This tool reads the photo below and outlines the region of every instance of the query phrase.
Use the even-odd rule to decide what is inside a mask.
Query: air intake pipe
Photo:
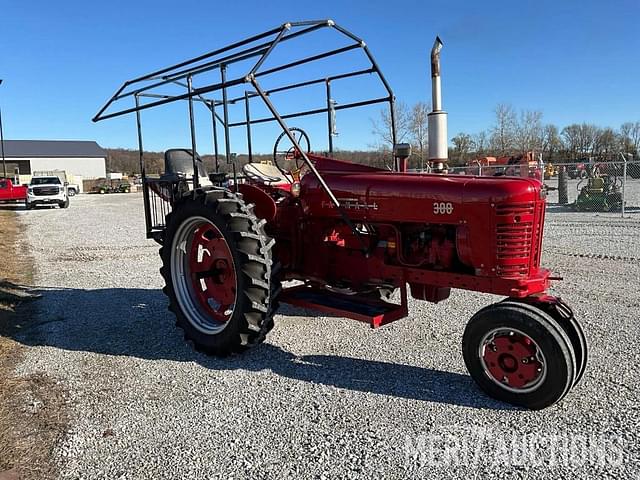
[[[432,108],[432,113],[428,113],[428,137],[429,143],[428,147],[429,159],[433,171],[440,172],[446,169],[448,158],[447,117],[447,113],[442,110],[441,84],[440,67],[440,51],[443,45],[439,37],[436,38],[431,51]]]

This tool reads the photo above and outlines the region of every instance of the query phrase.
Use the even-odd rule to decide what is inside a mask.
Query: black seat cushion
[[[170,175],[181,174],[187,176],[193,176],[194,172],[193,167],[193,159],[192,150],[188,149],[170,149],[165,152],[165,174]],[[199,177],[207,177],[207,172],[200,156],[196,153],[196,161]]]

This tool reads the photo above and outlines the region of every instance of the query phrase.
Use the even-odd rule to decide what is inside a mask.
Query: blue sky
[[[2,0],[0,39],[0,98],[6,139],[91,139],[107,147],[136,147],[134,116],[94,124],[90,120],[101,105],[124,80],[274,27],[286,21],[331,18],[365,39],[386,75],[398,99],[409,104],[430,98],[428,53],[436,33],[446,43],[442,53],[444,107],[449,113],[449,137],[461,131],[472,133],[488,127],[493,119],[492,110],[498,102],[510,103],[517,109],[542,109],[545,121],[562,125],[583,121],[616,127],[625,121],[640,121],[640,35],[637,30],[640,17],[640,1],[460,1],[436,2],[397,0],[341,1],[170,1],[16,1]],[[146,148],[157,150],[189,144],[185,104],[143,116]],[[339,148],[362,148],[373,143],[369,118],[377,115],[378,106],[352,114],[338,114],[339,137],[335,141]],[[197,130],[200,149],[207,153],[211,142],[207,116],[199,112]],[[320,116],[312,130],[312,147],[326,149],[325,118]],[[257,150],[268,151],[276,132],[268,130],[256,132]],[[304,97],[280,97],[276,106],[284,112],[303,104]],[[367,86],[341,92],[339,100],[347,102],[350,93],[369,94]],[[240,134],[233,136],[232,151],[247,151]],[[338,60],[339,67],[351,60]]]

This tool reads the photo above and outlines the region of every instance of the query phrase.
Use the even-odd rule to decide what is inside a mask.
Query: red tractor
[[[463,357],[470,374],[482,389],[496,399],[534,409],[544,408],[562,399],[584,374],[588,348],[582,329],[565,301],[546,293],[554,277],[540,265],[546,195],[539,180],[527,178],[491,177],[406,173],[410,147],[404,144],[394,146],[395,171],[341,161],[333,156],[336,114],[341,110],[380,103],[389,104],[394,141],[394,94],[363,40],[328,20],[290,23],[239,42],[124,83],[93,119],[97,121],[129,113],[136,113],[148,237],[160,243],[165,292],[181,329],[198,350],[217,356],[240,352],[263,341],[272,327],[279,303],[288,303],[359,320],[377,327],[407,316],[407,297],[435,303],[448,299],[452,287],[501,295],[507,298],[480,310],[469,321],[462,340]],[[168,150],[165,155],[165,174],[158,179],[145,176],[140,115],[146,110],[180,100],[188,103],[192,148]],[[431,56],[434,111],[430,115],[430,162],[447,162],[446,113],[440,108],[440,43],[437,38]],[[351,51],[361,52],[365,67],[323,76],[262,88],[263,78],[291,79],[291,71]],[[348,42],[311,56],[288,61],[279,56],[275,65],[264,62],[282,47],[323,31]],[[197,153],[194,108],[203,104],[212,118],[216,173],[207,173]],[[365,100],[336,103],[331,88],[337,81],[372,76],[380,82],[384,95]],[[279,93],[316,86],[327,92],[321,107],[280,115],[273,104]],[[252,162],[252,128],[274,121],[281,129],[272,164]],[[285,120],[316,115],[324,116],[328,129],[328,154],[311,153],[309,135],[299,128],[289,128]],[[235,155],[231,154],[229,131],[237,127],[246,133],[249,162],[240,169]],[[223,128],[224,154],[233,174],[220,173],[219,128]],[[254,101],[261,101],[267,116],[251,116]],[[136,105],[118,108],[113,105],[129,97]],[[196,84],[197,79],[216,72],[220,77]],[[295,279],[296,286],[282,286]],[[234,66],[241,74],[229,74]],[[206,96],[218,91],[220,98]]]

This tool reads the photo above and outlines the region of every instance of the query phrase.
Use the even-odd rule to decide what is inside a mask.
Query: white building
[[[7,175],[11,177],[18,171],[21,183],[29,183],[33,172],[44,171],[61,170],[66,172],[69,182],[79,184],[82,189],[82,181],[106,177],[106,160],[107,154],[95,141],[66,141],[34,140],[4,140],[4,153]],[[0,163],[0,176],[4,175],[3,167]]]

